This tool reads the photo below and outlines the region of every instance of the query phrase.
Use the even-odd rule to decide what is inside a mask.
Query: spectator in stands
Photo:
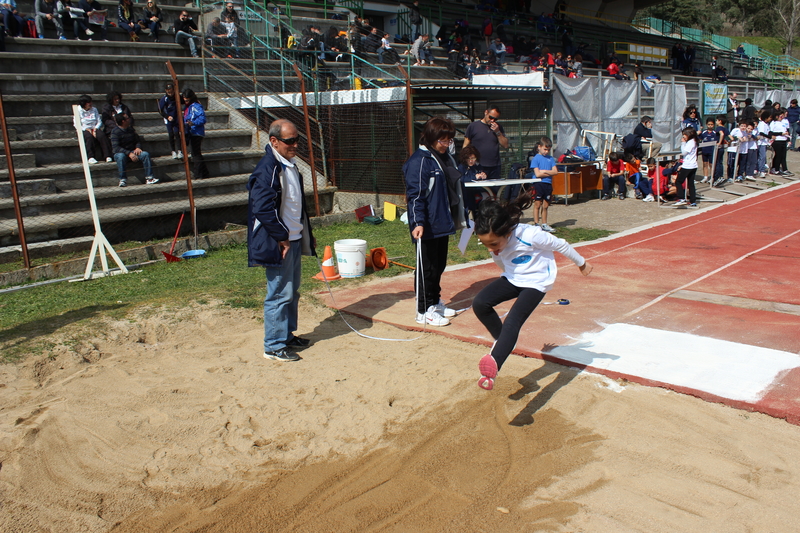
[[[688,44],[684,52],[684,56],[683,75],[693,75],[693,64],[695,59],[696,51],[692,44]]]
[[[634,68],[633,72],[634,76],[634,80],[640,81],[644,79],[645,74],[643,69],[638,62],[634,64]]]
[[[583,78],[583,58],[580,54],[576,54],[574,58],[573,69],[575,74],[575,78]]]
[[[197,41],[199,33],[196,25],[189,15],[188,11],[183,10],[180,14],[179,18],[174,22],[175,42],[180,45],[188,43],[191,54],[194,57],[199,57],[198,50]],[[125,2],[130,0],[121,0]]]
[[[744,45],[746,43],[742,43],[737,47],[736,54],[740,56],[741,59],[748,59],[749,57],[750,56],[746,55]]]
[[[118,124],[116,120],[116,115],[123,114],[129,117],[131,127],[135,121],[130,109],[122,100],[122,94],[117,91],[112,91],[107,96],[107,102],[103,105],[101,117],[103,122],[104,131],[109,137]]]
[[[441,24],[440,28],[435,37],[438,43],[438,45],[446,50],[450,50],[454,42],[456,37],[455,32],[450,32],[445,24]]]
[[[487,49],[489,48],[491,36],[493,35],[494,31],[493,25],[491,17],[486,17],[482,24],[482,34],[484,37],[486,48]]]
[[[57,11],[56,3],[52,0],[35,0],[35,24],[39,39],[44,39],[44,22],[48,21],[52,22],[56,29],[58,39],[65,40],[62,20]]]
[[[629,80],[630,78],[626,75],[621,72],[619,67],[619,63],[617,59],[613,58],[606,69],[609,75],[609,76],[613,77],[618,80]]]
[[[507,51],[506,46],[498,36],[492,43],[489,48],[490,51],[493,51],[497,60],[497,65],[502,66],[503,65]]]
[[[430,50],[431,44],[428,39],[429,37],[427,33],[424,33],[415,41],[410,52],[416,60],[415,66],[425,65],[426,64],[433,66],[433,56]]]
[[[80,127],[83,135],[87,158],[90,164],[95,164],[102,160],[108,162],[112,162],[112,148],[108,137],[103,131],[102,127],[103,125],[101,117],[98,111],[92,104],[92,98],[88,95],[82,95],[79,99],[78,104],[80,107],[79,113],[80,119]]]
[[[221,22],[228,31],[227,36],[231,44],[234,48],[234,56],[238,57],[239,36],[240,18],[232,2],[227,2],[225,9],[220,16]]]
[[[25,20],[22,13],[17,10],[16,0],[3,0],[0,3],[0,14],[8,36],[15,37],[22,37]]]
[[[221,19],[216,16],[208,26],[205,37],[208,44],[210,45],[212,53],[220,54],[219,49],[223,49],[230,46],[230,41],[227,36],[228,32],[226,28],[221,24]]]
[[[413,39],[416,40],[420,36],[422,29],[422,23],[423,21],[419,6],[419,0],[415,0],[410,8],[409,17],[409,21],[413,29]]]
[[[364,48],[367,53],[377,53],[377,51],[380,46],[380,42],[381,38],[376,27],[373,27],[364,42]]]
[[[728,78],[726,70],[722,65],[718,65],[716,70],[717,76],[717,81],[720,82],[727,82]]]
[[[698,117],[698,111],[695,105],[690,105],[685,108],[683,115],[683,119],[681,123],[681,130],[688,128],[693,128],[696,132],[700,132],[702,127],[700,121]]]
[[[338,29],[334,26],[330,26],[324,41],[325,58],[329,61],[338,61],[342,60],[344,56],[342,54],[346,49],[346,43],[343,43]]]
[[[389,33],[384,33],[384,36],[381,41],[381,45],[378,51],[378,63],[385,64],[400,64],[399,58],[393,47],[391,46]]]
[[[176,147],[176,139],[179,139],[180,132],[180,128],[178,120],[178,114],[174,85],[168,82],[165,87],[165,94],[158,100],[158,110],[164,121],[172,154],[172,159],[181,159],[183,155],[181,147],[179,140]]]
[[[56,10],[62,21],[62,27],[66,28],[71,25],[73,29],[74,38],[80,41],[80,35],[84,32],[83,28],[85,17],[85,13],[80,9],[73,5],[72,0],[58,0],[56,4]]]
[[[627,189],[625,175],[625,165],[617,152],[610,153],[607,161],[603,178],[603,187],[601,200],[609,200],[614,194],[614,185],[616,184],[618,188],[618,196],[620,200],[624,200],[627,193]]]
[[[161,22],[163,19],[162,11],[157,5],[155,0],[148,0],[143,11],[143,19],[139,21],[143,29],[149,28],[151,33],[150,34],[154,42],[160,42],[159,33],[161,26]]]
[[[674,70],[680,70],[682,66],[684,52],[682,46],[678,41],[673,46],[671,50],[672,68]]]
[[[99,31],[100,37],[103,41],[107,41],[107,31],[109,24],[107,13],[107,9],[103,9],[97,0],[80,0],[78,7],[86,12],[86,18],[82,28],[88,37],[88,40],[92,40],[94,35]],[[94,26],[94,30],[91,29]]]
[[[160,181],[151,174],[151,160],[148,152],[142,150],[141,146],[142,140],[133,127],[130,116],[123,114],[116,114],[115,119],[117,125],[111,135],[111,141],[112,149],[119,173],[119,187],[127,187],[127,165],[131,162],[141,161],[143,165],[146,178],[145,179],[146,184],[154,184]]]
[[[569,73],[569,69],[567,60],[563,58],[561,52],[557,52],[555,58],[555,71],[556,73],[567,77]]]
[[[462,193],[465,209],[472,214],[474,219],[478,205],[483,198],[485,191],[479,188],[465,187],[464,184],[470,182],[487,179],[487,176],[479,162],[480,158],[480,152],[473,146],[467,146],[462,149],[459,154],[459,163],[458,170],[461,174],[462,188]]]
[[[788,150],[796,151],[796,140],[798,132],[798,127],[800,127],[800,107],[797,99],[792,99],[788,108],[787,109],[787,118],[789,122],[791,137]]]
[[[474,145],[479,151],[484,170],[490,180],[501,179],[501,169],[500,148],[508,149],[509,139],[505,136],[503,127],[498,122],[501,111],[493,106],[485,110],[483,119],[474,121],[467,127],[463,147]]]
[[[135,19],[131,0],[120,0],[118,6],[118,23],[119,27],[128,33],[131,41],[136,42],[140,40],[139,35],[141,32],[141,28]]]
[[[192,89],[188,88],[182,92],[181,98],[185,107],[184,116],[184,131],[187,136],[187,140],[190,145],[190,151],[193,162],[193,179],[205,179],[209,177],[209,173],[202,154],[202,144],[205,134],[206,115],[202,106],[199,102],[196,95]]]
[[[718,80],[718,74],[717,70],[718,64],[718,60],[717,56],[712,56],[712,58],[710,62],[711,76],[711,82],[717,82]]]

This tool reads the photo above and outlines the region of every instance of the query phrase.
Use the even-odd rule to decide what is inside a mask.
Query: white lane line
[[[660,330],[629,324],[612,324],[599,332],[587,332],[581,336],[576,344],[556,347],[547,353],[560,359],[595,368],[706,392],[723,398],[754,403],[760,400],[782,373],[800,366],[800,357],[792,353],[678,332]]]
[[[756,250],[749,252],[730,262],[677,288],[671,290],[654,299],[640,307],[618,317],[617,320],[620,321],[630,317],[644,310],[676,292],[685,289],[718,273],[742,261],[747,258],[771,247],[791,237],[800,233],[800,229],[793,232],[782,237]]]

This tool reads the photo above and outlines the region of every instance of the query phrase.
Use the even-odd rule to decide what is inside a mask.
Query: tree
[[[791,57],[794,40],[800,28],[800,0],[776,0],[773,8],[778,17],[779,22],[775,28],[777,34],[786,44],[785,53]]]

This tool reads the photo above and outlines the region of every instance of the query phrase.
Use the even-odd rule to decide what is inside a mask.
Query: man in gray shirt
[[[463,147],[474,145],[480,154],[480,163],[490,180],[501,179],[500,147],[507,149],[509,145],[509,140],[505,135],[502,127],[497,121],[500,117],[500,112],[495,106],[485,110],[483,119],[472,122],[466,130]]]
[[[60,40],[65,40],[62,20],[60,14],[57,12],[54,0],[35,0],[35,23],[37,32],[39,38],[44,38],[44,21],[47,20],[51,22],[55,25],[57,34]]]

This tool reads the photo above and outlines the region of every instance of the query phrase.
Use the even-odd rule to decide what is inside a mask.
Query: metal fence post
[[[24,265],[26,269],[31,269],[29,253],[25,236],[24,228],[14,168],[12,155],[2,97],[2,93],[0,93],[0,126],[2,134],[11,189],[18,229]]]

